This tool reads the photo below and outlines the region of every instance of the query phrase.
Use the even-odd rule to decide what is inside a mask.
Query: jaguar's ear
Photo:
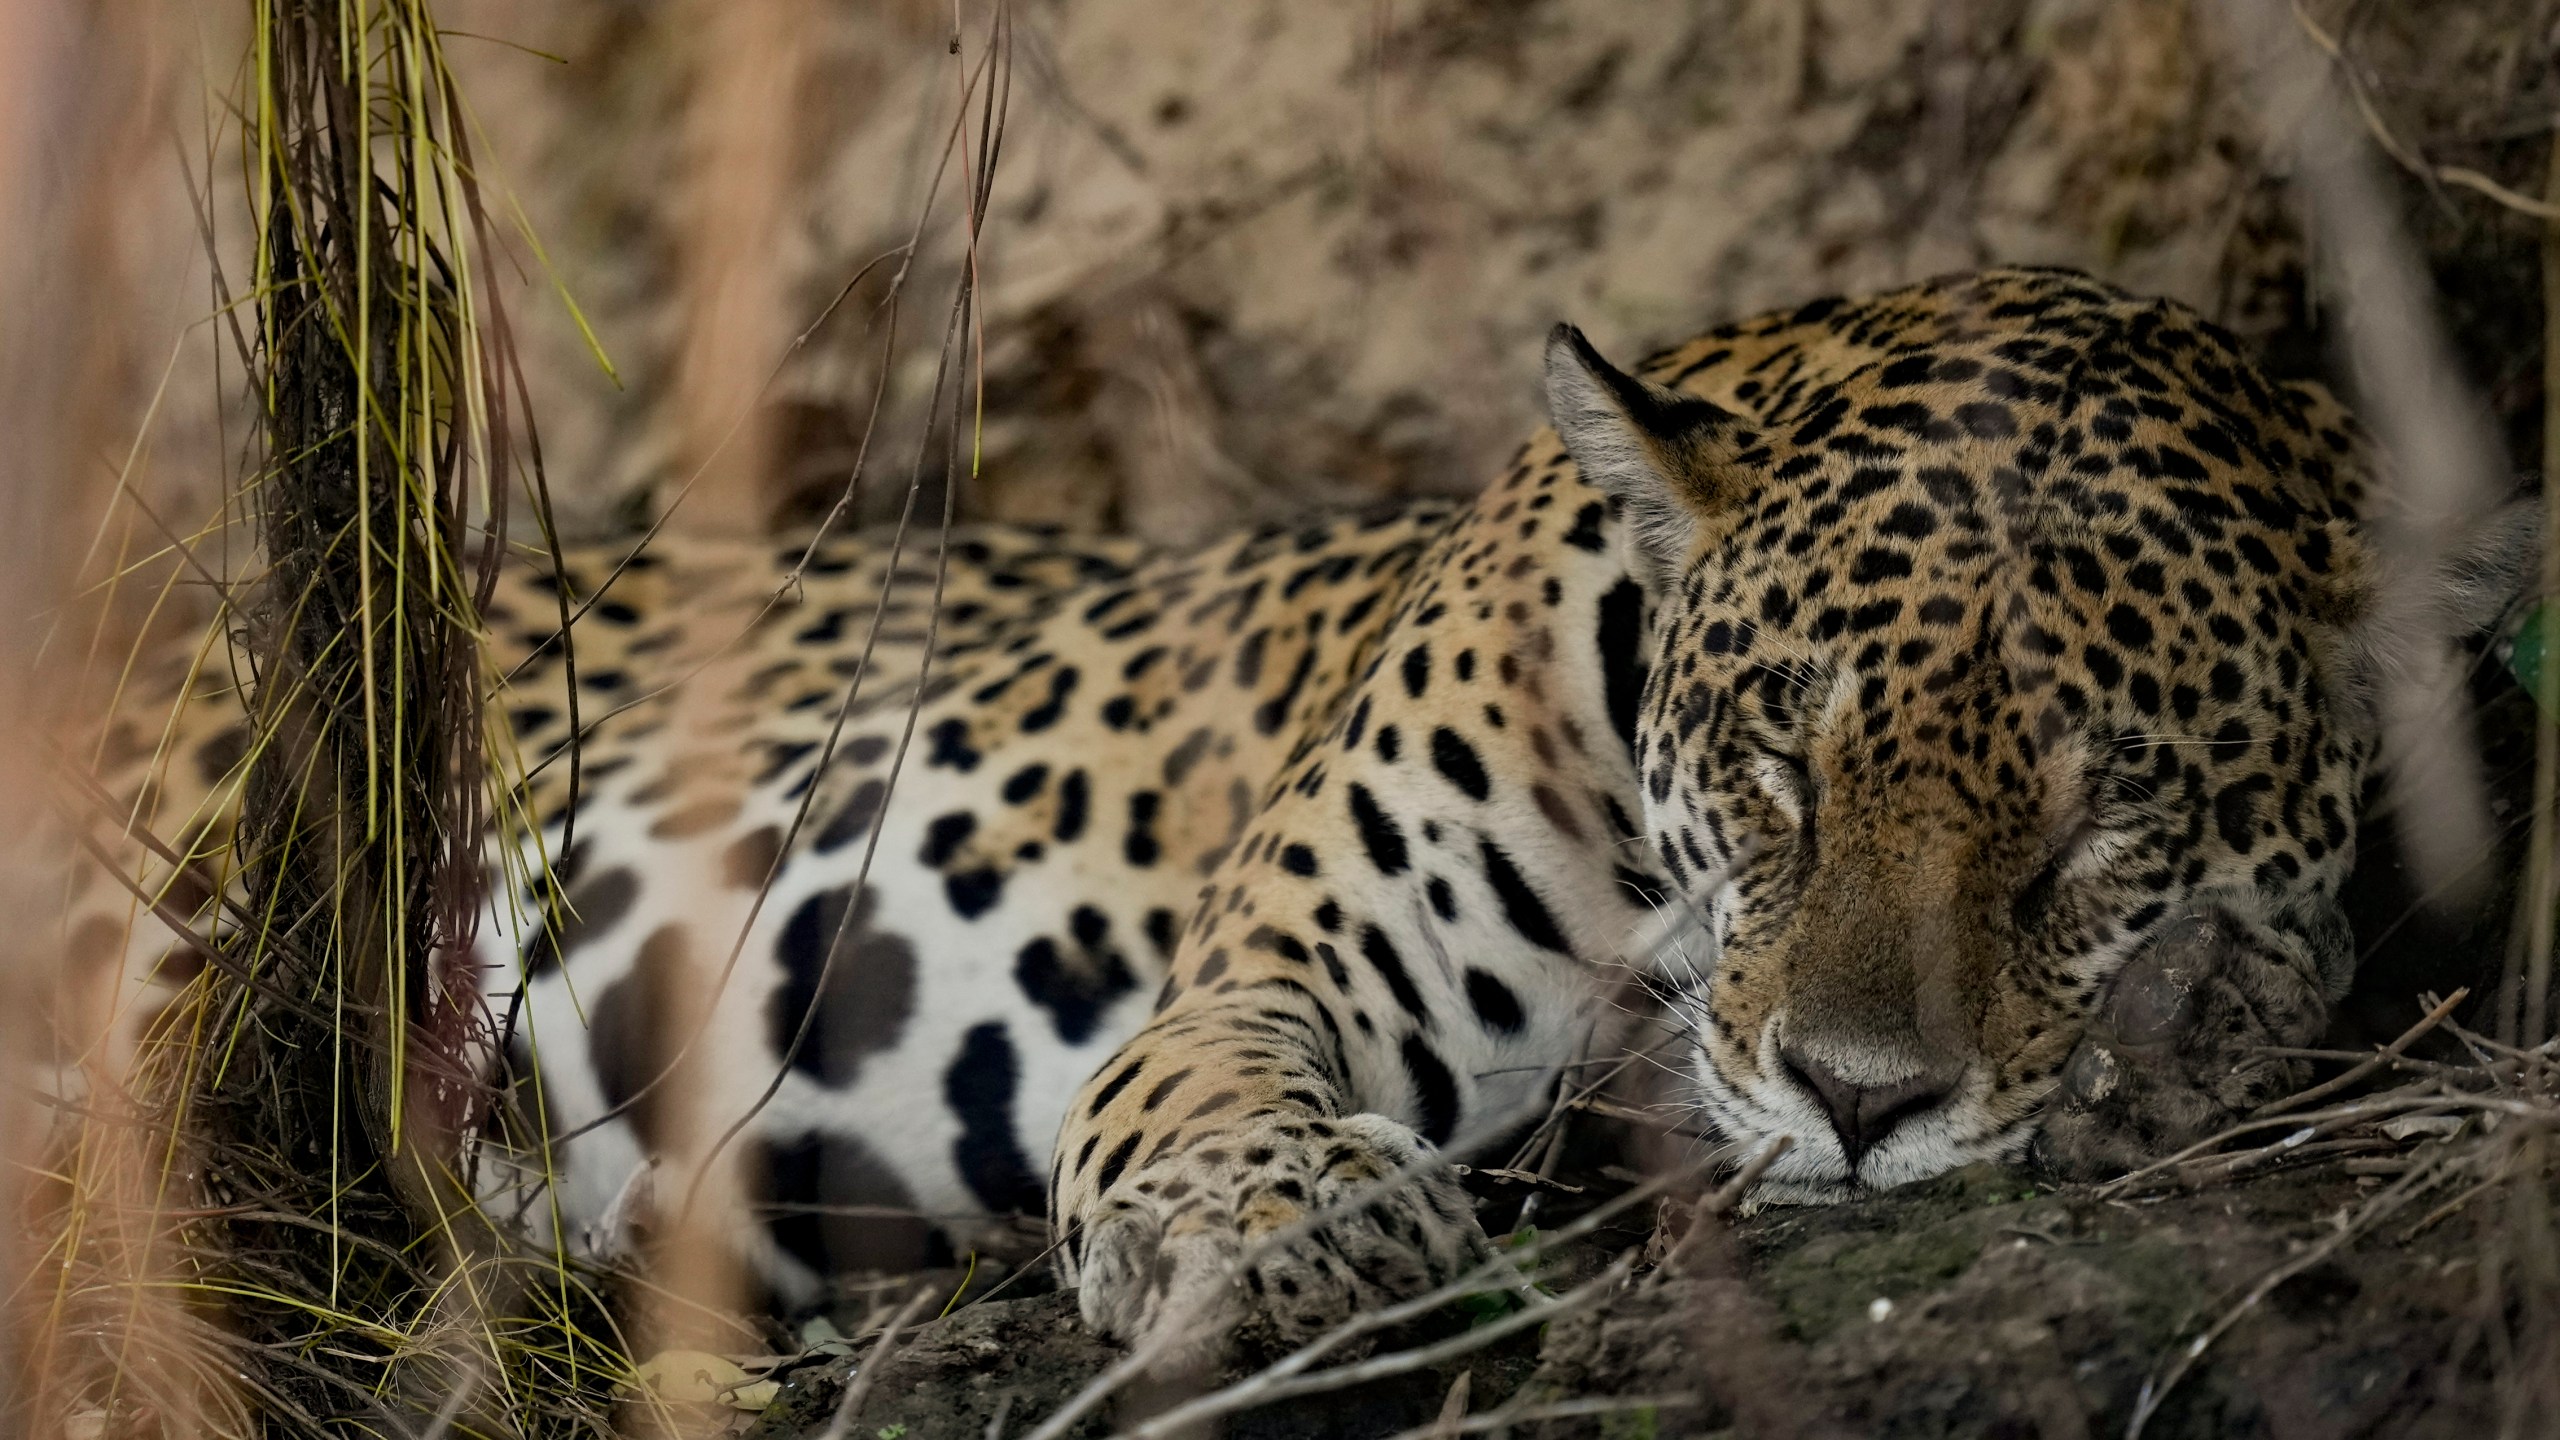
[[[1608,364],[1576,327],[1560,323],[1550,334],[1545,351],[1546,398],[1552,422],[1586,482],[1618,500],[1626,521],[1631,560],[1653,581],[1675,574],[1690,557],[1700,517],[1739,499],[1750,488],[1743,457],[1762,446],[1757,432],[1740,417],[1708,401],[1641,380]]]

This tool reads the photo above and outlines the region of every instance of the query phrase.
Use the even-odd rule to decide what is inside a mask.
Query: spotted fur
[[[2083,1042],[2114,975],[2174,931],[2181,965],[2220,976],[2209,1034],[2183,1009],[2183,1067],[2070,1110],[2065,1149],[2085,1159],[2151,1151],[2254,1099],[2230,1074],[2247,1045],[2308,1039],[2347,976],[2337,909],[2372,742],[2353,637],[2372,582],[2355,527],[2368,479],[2352,424],[2319,390],[2275,383],[2194,314],[2059,272],[2000,270],[1733,324],[1619,373],[1569,331],[1549,348],[1550,430],[1475,501],[1242,534],[1184,554],[1004,529],[956,532],[938,618],[930,538],[895,559],[876,535],[822,545],[790,604],[766,604],[797,552],[665,543],[606,590],[607,554],[513,572],[493,613],[540,827],[480,931],[493,1011],[522,985],[512,1069],[540,1076],[540,1120],[560,1141],[560,1221],[592,1237],[653,1145],[665,1035],[699,1025],[711,1114],[741,1116],[782,1075],[748,1132],[765,1226],[743,1243],[786,1294],[842,1269],[913,1262],[990,1216],[1046,1211],[1089,1321],[1127,1338],[1199,1303],[1305,1331],[1452,1273],[1483,1247],[1465,1198],[1431,1157],[1503,1128],[1592,1040],[1610,975],[1643,974],[1695,1037],[1682,1063],[1701,1122],[1738,1150],[1791,1134],[1763,1198],[1819,1201],[2021,1151],[2065,1071],[2122,1068],[2131,1011]],[[214,723],[150,792],[155,819],[210,855],[246,745]],[[559,586],[584,601],[575,686],[589,727],[569,844],[566,657],[551,637]],[[113,885],[91,880],[81,932],[98,953],[159,954]],[[723,974],[717,1004],[669,1023],[675,977]]]

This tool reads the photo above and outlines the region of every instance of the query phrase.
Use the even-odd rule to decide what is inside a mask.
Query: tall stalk
[[[251,291],[258,299],[251,377],[263,421],[264,459],[238,497],[260,540],[267,572],[242,614],[249,712],[257,736],[234,843],[241,880],[235,969],[216,969],[202,1011],[212,1043],[191,1064],[179,1149],[200,1160],[215,1215],[190,1252],[205,1257],[232,1342],[272,1424],[404,1432],[426,1417],[501,1416],[521,1428],[531,1393],[575,1394],[527,1370],[603,1354],[572,1327],[511,1349],[524,1267],[477,1212],[462,1174],[461,1142],[495,1100],[473,1058],[480,1014],[471,962],[491,791],[481,610],[494,583],[516,442],[506,401],[513,355],[488,268],[489,241],[461,107],[425,0],[257,0],[244,149],[256,243]]]

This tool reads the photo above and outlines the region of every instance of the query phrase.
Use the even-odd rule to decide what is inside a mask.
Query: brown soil
[[[1187,541],[1232,525],[1387,497],[1472,492],[1536,421],[1539,337],[1567,318],[1625,356],[1732,317],[1996,262],[2062,263],[2193,305],[2296,371],[2323,368],[2330,310],[2312,299],[2286,160],[2262,146],[2264,86],[2207,3],[2088,0],[1411,0],[1169,6],[1155,0],[1014,3],[1019,62],[981,258],[985,292],[984,468],[960,497],[966,513]],[[539,7],[455,0],[451,23],[566,60],[488,44],[458,51],[491,145],[622,378],[607,380],[537,269],[512,291],[564,524],[606,534],[665,504],[682,476],[688,180],[700,180],[680,116],[709,56],[686,11],[577,0]],[[794,98],[784,232],[758,272],[781,335],[798,331],[865,262],[908,237],[960,81],[948,34],[956,13],[975,57],[991,0],[869,0],[798,7],[807,30],[769,68]],[[2307,10],[2345,45],[2400,146],[2539,194],[2551,111],[2550,0],[2446,0],[2416,8],[2317,0]],[[2389,169],[2473,381],[2530,456],[2539,408],[2536,224],[2477,193]],[[770,393],[778,513],[832,502],[843,488],[871,398],[878,335],[859,324],[876,284],[791,359]],[[947,194],[917,284],[864,516],[895,512],[960,244]]]
[[[2143,1200],[2103,1201],[2088,1187],[2051,1187],[2020,1171],[1980,1167],[1846,1206],[1767,1211],[1629,1285],[1602,1308],[1472,1359],[1469,1413],[1588,1397],[1694,1397],[1693,1401],[1526,1426],[1514,1433],[1552,1435],[1828,1434],[1888,1437],[2073,1437],[2124,1435],[2148,1384],[2264,1276],[2325,1237],[2384,1180],[2328,1169]],[[2460,1437],[2492,1431],[2487,1386],[2462,1359],[2465,1319],[2477,1285],[2473,1217],[2462,1212],[2404,1241],[2423,1206],[2279,1286],[2210,1346],[2141,1432],[2148,1437]],[[1070,1293],[976,1303],[925,1329],[885,1364],[851,1436],[980,1436],[999,1412],[1018,1436],[1117,1357],[1077,1323]],[[1437,1416],[1459,1366],[1244,1415],[1226,1435],[1339,1440],[1395,1435]],[[833,1359],[788,1371],[781,1398],[752,1433],[770,1440],[818,1434],[834,1410],[851,1362]],[[1179,1396],[1135,1391],[1075,1433],[1102,1436]],[[1642,1239],[1603,1232],[1588,1259]]]

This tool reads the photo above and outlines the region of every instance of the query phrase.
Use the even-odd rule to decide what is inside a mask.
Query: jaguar
[[[671,1067],[698,1050],[685,1098],[736,1137],[751,1206],[739,1253],[786,1300],[844,1272],[925,1264],[1005,1216],[1041,1217],[1089,1324],[1124,1341],[1252,1319],[1297,1336],[1446,1279],[1487,1253],[1472,1201],[1449,1165],[1543,1111],[1562,1077],[1651,1024],[1682,1121],[1721,1158],[1763,1157],[1754,1203],[1824,1203],[2031,1151],[2080,1172],[2120,1167],[2189,1141],[2277,1092],[2347,986],[2355,952],[2339,906],[2374,765],[2378,560],[2362,529],[2378,473],[2350,416],[2317,384],[2278,381],[2194,311],[2063,271],[2012,267],[1728,323],[1622,371],[1566,326],[1546,346],[1546,428],[1477,497],[1244,532],[1179,552],[1000,525],[859,534],[786,545],[690,539],[572,550],[510,566],[485,614],[525,775],[476,944],[494,1058],[538,1132],[492,1190],[577,1247],[613,1249],[669,1136]],[[147,905],[180,889],[174,858],[218,852],[253,748],[236,692],[199,648],[110,731],[104,790],[136,798],[126,830],[184,834],[80,882],[73,947],[174,987],[185,967]],[[2520,583],[2525,527],[2498,522],[2444,570],[2441,607],[2484,624]]]

